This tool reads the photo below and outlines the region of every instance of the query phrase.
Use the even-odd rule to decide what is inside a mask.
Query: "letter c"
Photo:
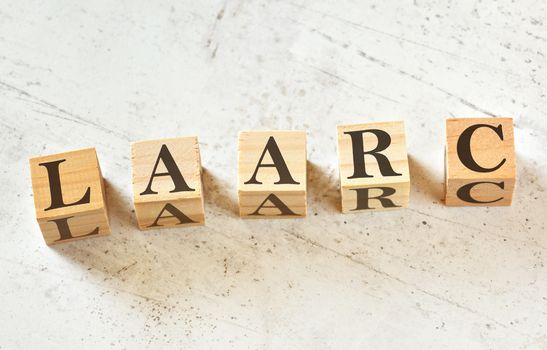
[[[473,134],[477,129],[482,128],[488,128],[494,131],[503,142],[504,137],[501,123],[496,127],[486,124],[476,124],[469,127],[462,132],[458,139],[457,146],[457,153],[460,160],[464,166],[473,171],[483,173],[493,172],[500,168],[506,161],[505,157],[497,166],[490,168],[486,168],[479,165],[474,159],[471,152],[471,138]]]

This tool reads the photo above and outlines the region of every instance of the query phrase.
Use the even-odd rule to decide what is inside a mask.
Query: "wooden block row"
[[[203,225],[205,220],[201,161],[197,136],[136,142],[131,145],[132,179],[135,211],[139,228],[144,230],[168,227]],[[105,195],[105,187],[95,149],[84,149],[76,151],[30,159],[30,166],[37,220],[47,245],[110,233]],[[396,209],[409,206],[410,178],[404,123],[399,121],[363,124],[340,125],[337,129],[341,200],[341,210],[345,213]],[[469,118],[446,120],[446,205],[459,206],[510,205],[516,178],[513,127],[511,118]],[[241,218],[292,218],[305,217],[307,212],[307,171],[306,133],[302,131],[246,131],[239,134],[238,163],[238,192]]]

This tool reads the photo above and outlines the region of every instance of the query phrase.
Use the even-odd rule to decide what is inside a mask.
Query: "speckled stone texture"
[[[546,349],[547,340],[547,238],[546,234],[547,140],[547,3],[543,1],[309,1],[123,1],[105,2],[0,0],[0,190],[1,243],[0,248],[0,349],[412,349]],[[200,227],[139,232],[131,205],[130,141],[198,134],[203,164],[207,225]],[[28,161],[30,157],[95,146],[106,182],[112,235],[47,248],[35,220]],[[494,208],[448,208],[443,205],[444,118],[514,116],[518,177],[513,206]],[[336,124],[405,120],[412,184],[410,209],[347,215],[340,214],[336,149]],[[291,129],[308,131],[308,217],[304,219],[242,221],[237,214],[236,172],[238,130]]]

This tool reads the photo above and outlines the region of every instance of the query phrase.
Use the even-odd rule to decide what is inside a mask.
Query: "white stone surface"
[[[256,1],[1,1],[0,6],[0,189],[3,195],[0,204],[0,349],[171,349],[547,349],[547,240],[546,234],[547,140],[547,4],[543,1],[314,1],[310,0]],[[162,230],[144,233],[137,230],[131,203],[129,141],[196,134],[200,138],[205,177],[207,226],[198,228]],[[519,177],[514,206],[501,208],[448,208],[442,205],[444,119],[451,116],[514,116]],[[113,235],[51,247],[45,246],[35,220],[28,164],[30,157],[95,146],[108,184],[107,192]],[[412,176],[411,208],[405,210],[351,215],[340,215],[335,134],[335,124],[405,119]],[[296,129],[308,131],[309,171],[309,217],[303,220],[245,221],[237,218],[236,175],[237,132],[244,129]]]

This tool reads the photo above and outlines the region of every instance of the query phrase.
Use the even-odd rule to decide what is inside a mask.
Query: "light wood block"
[[[511,205],[516,178],[516,160],[515,155],[513,122],[511,118],[459,118],[459,119],[446,119],[445,187],[446,191],[445,202],[447,206],[506,206]]]
[[[410,190],[410,175],[406,147],[404,121],[342,125],[337,126],[341,198],[341,208],[344,213],[378,210],[390,210],[408,206]]]
[[[154,229],[163,227],[203,225],[205,223],[204,204],[201,173],[202,173],[198,137],[188,137],[143,141],[132,143],[132,181],[135,210],[139,228],[143,230]]]
[[[245,131],[239,133],[238,167],[238,188],[240,212],[240,216],[244,218],[284,218],[305,217],[307,212],[307,172],[306,133],[302,131]]]
[[[34,158],[30,159],[30,166],[36,216],[45,241],[48,245],[71,241],[84,238],[108,235],[110,230],[105,197],[105,187],[95,149],[90,148],[80,150]]]

